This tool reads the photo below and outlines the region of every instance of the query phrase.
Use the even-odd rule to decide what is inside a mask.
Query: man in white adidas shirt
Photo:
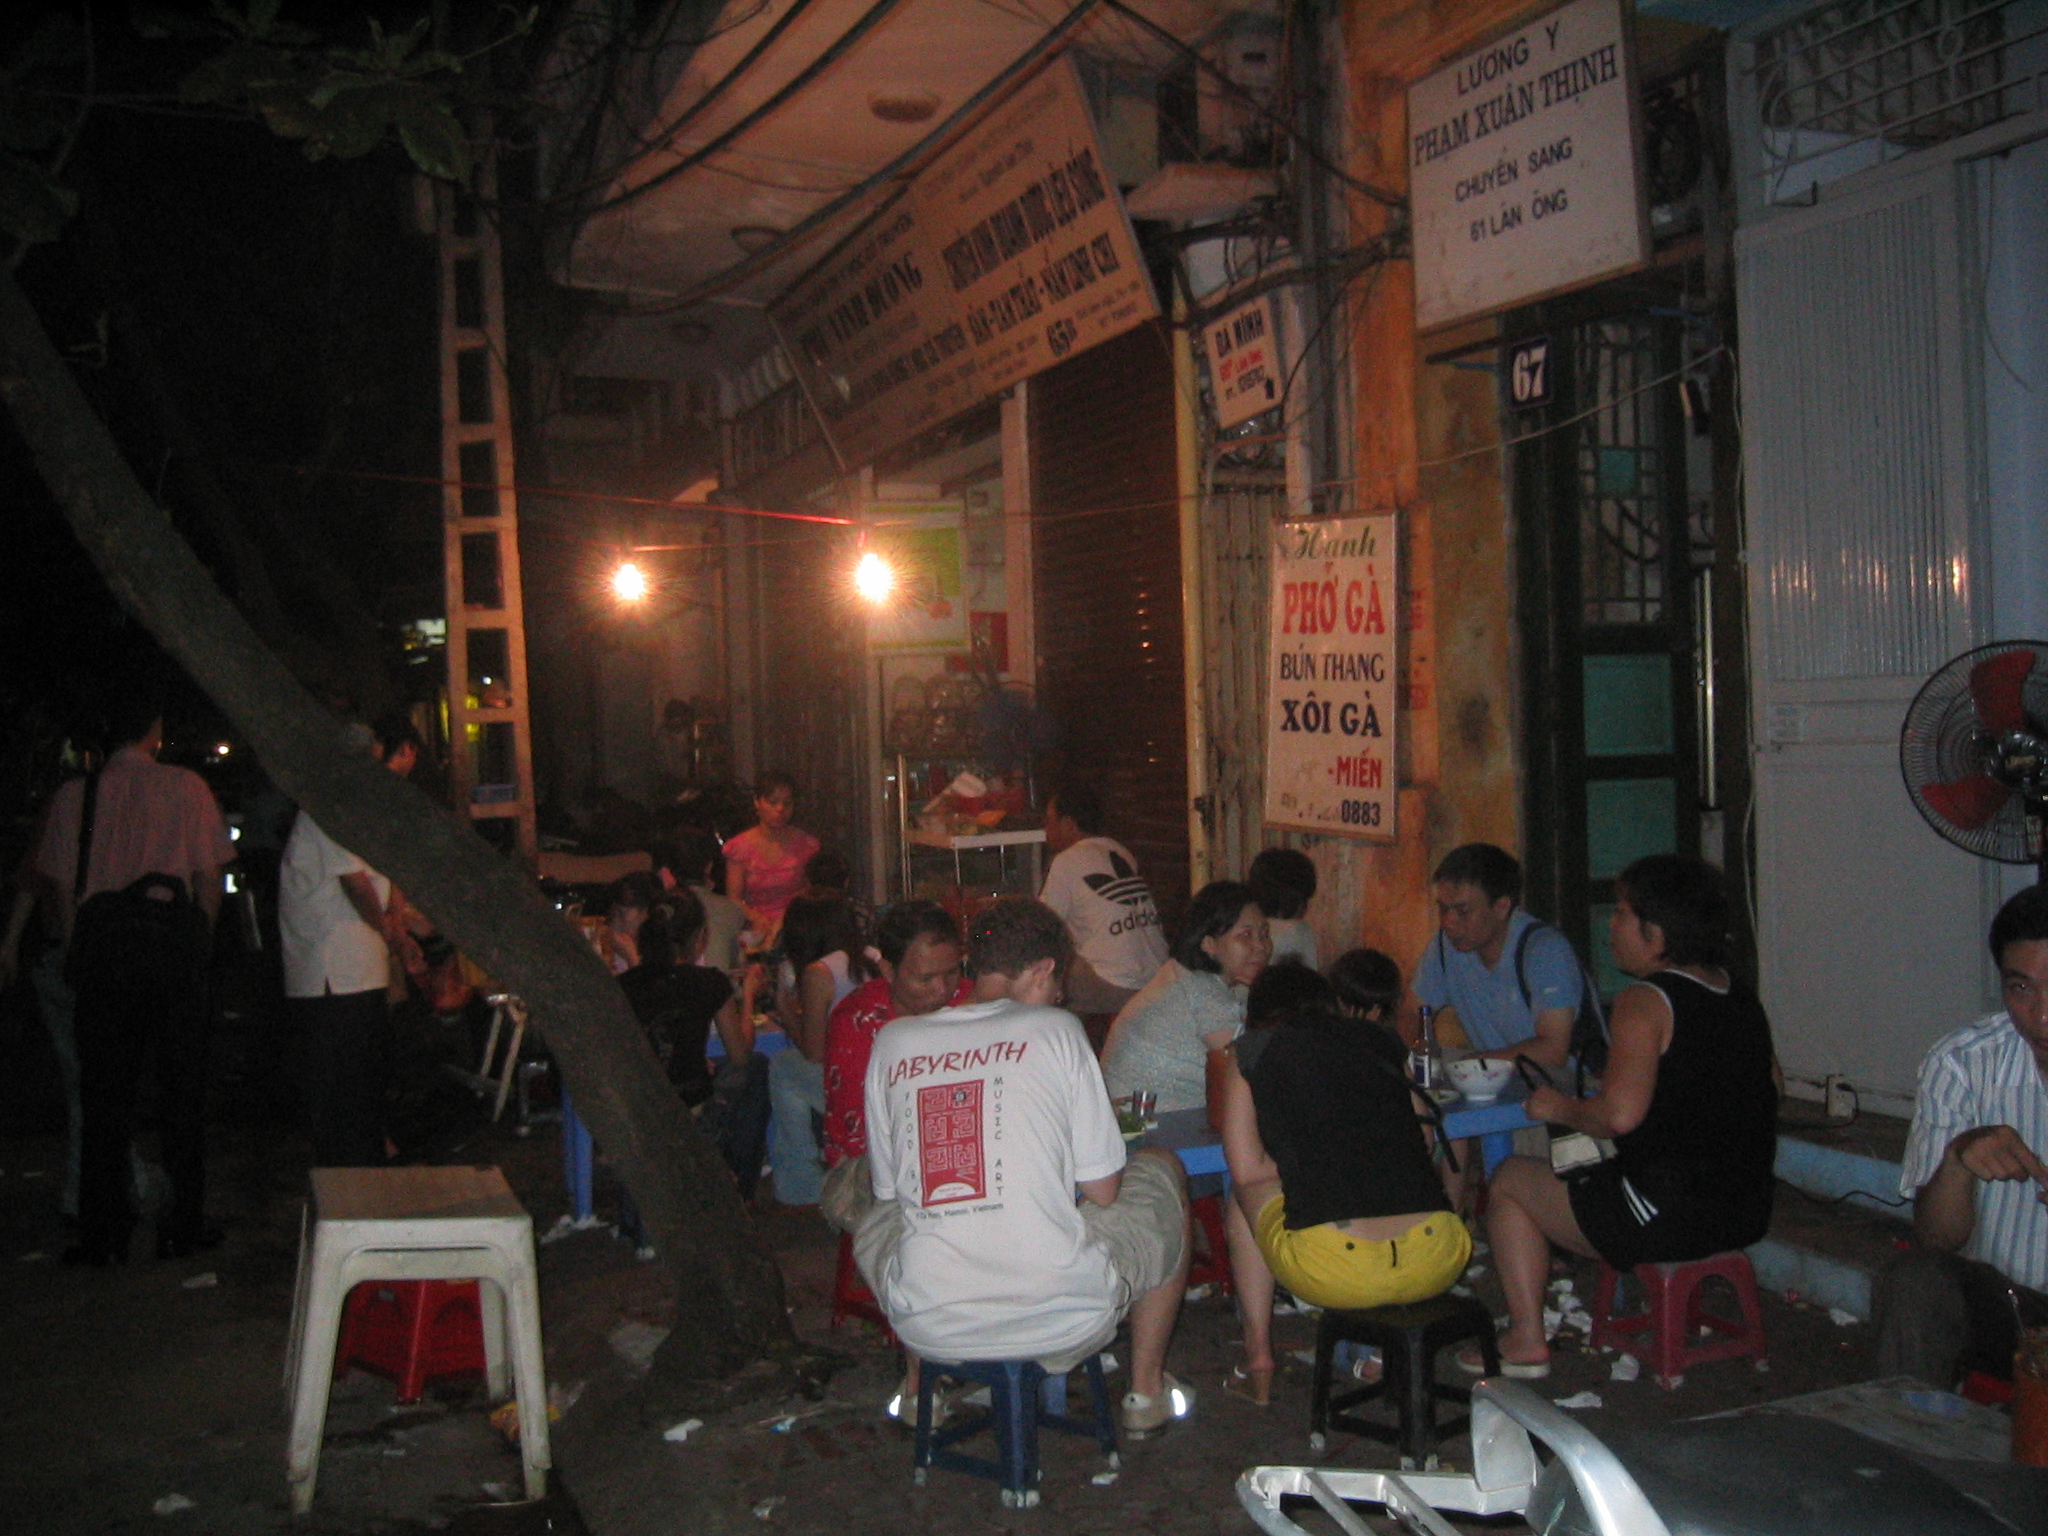
[[[967,965],[975,986],[972,1003],[890,1022],[876,1036],[864,1085],[873,1205],[852,1211],[856,1261],[904,1344],[926,1362],[1034,1359],[1060,1374],[1109,1344],[1127,1313],[1132,1324],[1130,1390],[1123,1400],[1122,1429],[1135,1438],[1158,1430],[1190,1409],[1193,1396],[1162,1368],[1185,1286],[1187,1203],[1184,1173],[1173,1154],[1147,1150],[1128,1157],[1095,1059],[1076,1017],[1057,1006],[1072,943],[1062,922],[1039,901],[1008,897],[980,913],[969,927]]]
[[[2030,1323],[2048,1320],[2048,1219],[2048,1168],[2041,1155],[2048,1150],[2048,884],[2038,884],[2007,900],[1990,927],[1989,946],[1998,968],[2005,1010],[1938,1041],[1923,1062],[1900,1182],[1900,1194],[1913,1198],[1917,1250],[1904,1255],[1879,1278],[1875,1303],[1879,1375],[1911,1374],[1945,1388],[1970,1371],[2009,1377],[2016,1337],[2009,1286],[2027,1300]]]
[[[1168,956],[1158,910],[1128,848],[1104,834],[1105,819],[1100,797],[1089,785],[1066,784],[1047,800],[1046,845],[1053,857],[1039,898],[1065,922],[1076,952],[1066,984],[1066,1005],[1081,1014],[1114,1014],[1151,980]]]

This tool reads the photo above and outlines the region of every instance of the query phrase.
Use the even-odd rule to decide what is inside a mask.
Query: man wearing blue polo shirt
[[[1584,972],[1567,937],[1521,908],[1522,870],[1512,855],[1493,845],[1474,842],[1451,851],[1437,867],[1431,884],[1441,927],[1416,966],[1413,988],[1418,1003],[1433,1009],[1440,1029],[1452,1019],[1472,1047],[1486,1055],[1509,1059],[1521,1053],[1550,1069],[1562,1068],[1570,1054],[1574,1022],[1584,1001]]]

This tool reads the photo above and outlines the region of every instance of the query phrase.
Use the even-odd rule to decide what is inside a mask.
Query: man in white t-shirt
[[[279,918],[287,1009],[298,1033],[305,1107],[315,1166],[378,1166],[386,1160],[382,1114],[390,955],[386,932],[391,882],[334,841],[302,810],[287,841],[280,870]],[[379,724],[371,748],[386,767],[403,779],[416,764],[420,742],[410,725],[396,718]]]
[[[1061,1373],[1110,1343],[1126,1313],[1132,1324],[1130,1389],[1121,1406],[1124,1433],[1142,1438],[1190,1411],[1193,1395],[1162,1368],[1187,1272],[1185,1176],[1173,1154],[1147,1150],[1128,1158],[1098,1067],[1077,1019],[1058,1005],[1072,940],[1054,912],[1029,898],[1006,898],[975,917],[967,937],[974,1001],[887,1024],[875,1039],[864,1090],[873,1204],[854,1213],[856,1260],[904,1344],[926,1361],[1034,1359]]]
[[[1105,818],[1099,795],[1090,786],[1068,783],[1047,800],[1046,846],[1053,856],[1039,898],[1063,920],[1073,940],[1076,955],[1066,982],[1066,1004],[1079,1014],[1114,1014],[1152,979],[1168,955],[1155,902],[1128,849],[1104,834]]]

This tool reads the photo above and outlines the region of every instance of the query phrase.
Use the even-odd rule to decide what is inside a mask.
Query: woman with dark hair
[[[1542,1309],[1552,1244],[1625,1270],[1644,1263],[1694,1260],[1756,1242],[1768,1228],[1772,1204],[1777,1086],[1769,1020],[1757,998],[1729,975],[1729,910],[1721,873],[1698,859],[1661,853],[1638,860],[1621,873],[1609,929],[1615,963],[1638,981],[1620,994],[1613,1008],[1609,1062],[1598,1094],[1583,1100],[1540,1086],[1526,1100],[1529,1117],[1614,1142],[1615,1156],[1566,1182],[1539,1159],[1513,1156],[1491,1178],[1487,1222],[1511,1323],[1500,1341],[1504,1374],[1532,1379],[1549,1373]],[[1480,1368],[1476,1348],[1459,1359],[1469,1370]]]
[[[753,1023],[744,1016],[728,975],[701,963],[706,937],[704,910],[696,895],[686,889],[654,898],[637,929],[639,961],[619,977],[620,985],[682,1102],[712,1120],[706,1129],[719,1144],[745,1198],[751,1198],[763,1160],[768,1103],[765,1061],[753,1053]],[[715,1080],[708,1066],[707,1045],[711,1028],[716,1027],[727,1058]]]
[[[1193,899],[1167,961],[1154,978],[1127,1003],[1112,1024],[1101,1056],[1104,1076],[1112,1097],[1151,1090],[1161,1112],[1203,1107],[1207,1103],[1206,1066],[1208,1051],[1228,1046],[1243,1029],[1245,992],[1265,969],[1271,956],[1267,922],[1247,884],[1224,881],[1205,886]]]
[[[1305,918],[1306,908],[1316,893],[1318,880],[1314,861],[1298,850],[1276,847],[1262,850],[1252,861],[1245,877],[1269,923],[1274,961],[1293,957],[1312,970],[1319,968],[1316,940]]]
[[[758,823],[725,843],[726,895],[746,907],[759,944],[764,947],[772,942],[790,902],[805,890],[805,867],[821,846],[817,838],[791,823],[796,794],[793,780],[787,773],[773,771],[762,774],[756,785],[754,803]]]
[[[1275,1278],[1303,1302],[1346,1310],[1426,1300],[1456,1283],[1470,1257],[1471,1241],[1432,1165],[1428,1108],[1412,1090],[1382,1028],[1341,1014],[1333,986],[1294,960],[1272,966],[1250,991],[1246,1031],[1231,1048],[1237,1069],[1224,1079],[1220,1128],[1233,1183],[1232,1230],[1252,1235],[1249,1263],[1232,1262],[1244,1332],[1244,1357],[1225,1381],[1225,1390],[1265,1407],[1273,1374],[1271,1307]]]
[[[1349,1017],[1376,1025],[1405,1055],[1405,1045],[1400,1043],[1395,1023],[1404,988],[1400,968],[1391,957],[1372,949],[1353,949],[1340,956],[1329,968],[1328,979],[1338,1007]]]
[[[775,1128],[771,1157],[778,1201],[787,1205],[813,1205],[818,1201],[823,1172],[814,1118],[821,1120],[827,1109],[823,1068],[828,1020],[833,1007],[871,975],[859,924],[851,904],[844,900],[798,897],[790,901],[782,917],[782,961],[778,975],[777,1013],[791,1045],[774,1059],[769,1073]]]

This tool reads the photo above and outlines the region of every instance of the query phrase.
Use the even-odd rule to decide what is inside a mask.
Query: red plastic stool
[[[1191,1257],[1187,1283],[1190,1288],[1206,1284],[1216,1285],[1224,1297],[1234,1296],[1234,1282],[1230,1266],[1222,1195],[1207,1195],[1190,1202],[1191,1213],[1206,1235],[1209,1251],[1206,1257],[1198,1253]]]
[[[1677,1389],[1690,1366],[1728,1358],[1751,1357],[1759,1371],[1769,1369],[1758,1289],[1751,1263],[1742,1251],[1732,1250],[1692,1262],[1645,1264],[1631,1272],[1644,1293],[1645,1311],[1621,1316],[1613,1315],[1620,1274],[1603,1262],[1593,1309],[1592,1346],[1625,1346],[1634,1334],[1648,1334],[1646,1360],[1661,1387]],[[1703,1280],[1718,1276],[1733,1286],[1740,1316],[1732,1319],[1704,1308],[1699,1288]]]
[[[358,1366],[396,1382],[399,1403],[418,1402],[428,1379],[488,1372],[477,1280],[365,1282],[354,1287],[345,1304],[336,1353],[336,1376]]]
[[[881,1328],[886,1342],[892,1345],[896,1342],[893,1330],[877,1299],[861,1277],[855,1261],[851,1234],[842,1233],[839,1240],[830,1321],[830,1326],[836,1330],[843,1318],[852,1317],[872,1322]]]

